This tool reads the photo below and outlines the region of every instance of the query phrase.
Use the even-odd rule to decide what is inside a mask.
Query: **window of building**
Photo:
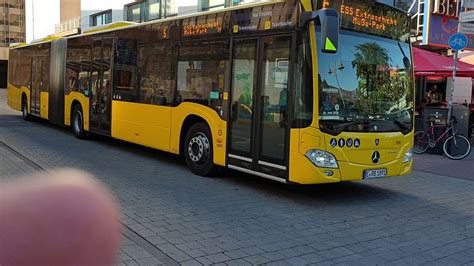
[[[161,6],[160,0],[151,0],[147,2],[148,8],[148,12],[146,21],[147,20],[151,20],[158,19],[161,17],[160,10],[160,4]]]
[[[112,23],[112,10],[108,10],[97,14],[91,15],[91,26],[100,26]]]
[[[209,11],[214,10],[221,9],[225,7],[225,2],[227,1],[221,0],[208,0],[208,5],[205,5],[202,7],[203,11]]]
[[[127,21],[138,22],[142,22],[142,5],[143,4],[140,3],[136,4],[130,5],[126,7],[127,11]]]

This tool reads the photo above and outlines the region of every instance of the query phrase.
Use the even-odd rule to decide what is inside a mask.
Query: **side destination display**
[[[286,30],[295,28],[297,25],[297,7],[297,1],[291,0],[283,3],[276,3],[272,5],[268,5],[234,11],[232,19],[232,32],[235,34],[240,33],[275,30]]]

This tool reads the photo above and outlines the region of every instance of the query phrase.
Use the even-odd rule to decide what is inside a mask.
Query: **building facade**
[[[7,86],[8,55],[8,47],[13,43],[26,42],[25,0],[0,0],[0,9],[3,16],[0,19],[0,23],[2,27],[0,31],[0,88],[6,88]]]
[[[99,9],[91,9],[90,6],[83,6],[80,0],[60,0],[60,24],[56,25],[55,35],[62,36],[68,36],[78,34],[87,30],[92,27],[99,26],[123,20],[124,16],[124,12],[122,8],[116,9],[107,9],[103,10]],[[120,6],[122,1],[122,5],[128,2],[127,0],[116,0],[114,6]],[[102,3],[101,7],[108,6],[106,3]]]
[[[162,18],[170,17],[178,15],[178,6],[176,0],[137,0],[128,4],[124,8],[124,21],[138,22],[136,23],[154,20]]]

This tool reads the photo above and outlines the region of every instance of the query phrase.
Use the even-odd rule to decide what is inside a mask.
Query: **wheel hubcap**
[[[201,164],[206,162],[209,157],[210,151],[210,144],[208,138],[202,133],[198,133],[189,141],[188,148],[188,153],[190,158],[193,162],[197,164],[201,163]]]

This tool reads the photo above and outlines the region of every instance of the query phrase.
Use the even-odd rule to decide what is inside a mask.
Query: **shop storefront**
[[[447,54],[451,54],[448,43],[450,37],[458,31],[459,15],[461,11],[461,1],[453,0],[440,1],[434,0],[426,0],[418,5],[417,22],[416,32],[418,33],[417,40],[414,44],[414,58],[417,91],[416,96],[417,126],[419,129],[423,127],[423,113],[427,107],[430,111],[437,107],[441,108],[447,108],[449,99],[451,95],[451,88],[453,81],[453,68],[454,62],[453,57],[445,56]],[[469,117],[469,113],[471,113],[471,128],[474,109],[474,65],[459,61],[458,65],[454,88],[453,102],[459,106],[470,107],[470,111],[466,108],[466,114],[463,118]],[[474,34],[467,35],[468,43],[466,50],[474,50]]]
[[[416,101],[417,126],[420,130],[423,126],[423,113],[425,109],[434,107],[447,108],[453,80],[453,58],[442,55],[417,48],[413,48],[416,82],[417,88]],[[454,104],[468,106],[471,110],[471,114],[474,110],[474,65],[469,64],[462,62],[458,62],[455,83],[455,89],[453,97]]]

